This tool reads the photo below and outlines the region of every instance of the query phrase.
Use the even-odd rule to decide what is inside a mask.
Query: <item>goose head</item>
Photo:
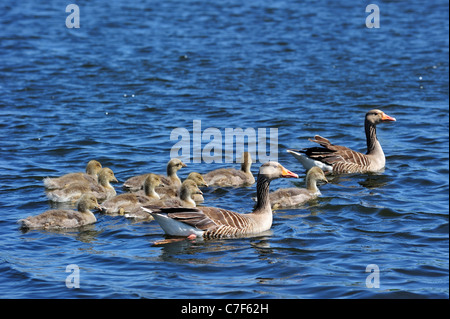
[[[98,181],[100,185],[104,186],[108,186],[110,187],[109,183],[112,182],[118,182],[113,172],[110,168],[109,168],[106,167],[101,169],[98,175]]]
[[[83,194],[80,198],[77,203],[77,207],[78,211],[82,212],[86,212],[91,210],[94,209],[100,209],[100,207],[95,196],[90,193],[86,193],[88,194]]]
[[[198,187],[196,183],[194,181],[190,180],[185,180],[182,184],[180,191],[180,198],[183,200],[191,201],[193,195],[198,194],[202,195],[203,193]]]
[[[208,187],[208,185],[201,174],[196,172],[191,172],[186,179],[189,180],[191,180],[195,182],[197,186],[204,187]]]
[[[328,183],[328,181],[322,169],[316,166],[314,166],[309,170],[307,174],[307,178],[313,179],[317,181],[322,181],[326,183]]]
[[[322,169],[316,166],[314,166],[307,172],[306,179],[307,189],[310,191],[314,192],[318,192],[317,183],[319,181],[321,182],[328,183],[328,181]]]
[[[161,185],[161,179],[158,175],[150,173],[147,177],[144,182],[144,191],[147,196],[152,197],[159,199],[160,199],[160,197],[155,191],[156,187]]]
[[[92,161],[89,161],[86,167],[86,173],[89,175],[93,176],[97,176],[97,175],[102,168],[102,166],[99,161],[94,160],[90,160]]]
[[[387,122],[396,121],[396,119],[386,114],[382,111],[377,109],[373,109],[366,113],[365,121],[370,123],[374,125],[376,125],[383,122]]]
[[[290,171],[285,168],[280,164],[278,162],[270,161],[265,163],[260,167],[258,177],[260,178],[262,177],[270,181],[274,179],[281,178],[298,178],[298,175]]]
[[[179,159],[175,158],[169,161],[167,165],[167,176],[171,176],[175,174],[180,169],[184,167],[186,167],[188,166]]]

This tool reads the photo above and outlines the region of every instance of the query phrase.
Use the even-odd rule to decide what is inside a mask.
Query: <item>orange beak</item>
[[[395,118],[388,115],[384,113],[383,112],[381,120],[384,121],[396,121],[396,119]]]
[[[298,175],[288,170],[282,166],[281,165],[282,171],[282,177],[285,178],[298,178]]]

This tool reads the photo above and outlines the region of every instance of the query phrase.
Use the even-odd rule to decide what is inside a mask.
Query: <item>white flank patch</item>
[[[167,216],[167,214],[159,213],[154,213],[149,209],[142,207],[143,210],[149,212],[159,224],[166,234],[174,236],[181,236],[186,237],[190,235],[194,234],[198,237],[202,237],[204,232],[204,231],[198,229],[189,225],[173,219]]]
[[[291,154],[303,165],[306,170],[308,170],[315,166],[317,166],[323,170],[325,172],[332,172],[332,166],[330,165],[325,164],[321,162],[307,157],[293,150],[287,150],[287,152]]]

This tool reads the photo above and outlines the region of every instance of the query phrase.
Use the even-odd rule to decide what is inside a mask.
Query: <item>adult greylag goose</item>
[[[176,158],[169,160],[166,169],[167,176],[160,175],[163,184],[169,186],[181,186],[181,181],[177,175],[177,171],[182,168],[188,166],[180,160]],[[141,189],[148,174],[143,174],[132,177],[128,179],[124,182],[123,187],[131,191],[136,191]]]
[[[209,186],[230,187],[249,186],[255,184],[255,179],[251,171],[252,158],[249,152],[244,152],[240,170],[233,168],[223,168],[211,171],[205,174],[204,177],[205,180]]]
[[[149,174],[144,183],[144,193],[140,192],[130,193],[125,193],[117,195],[103,202],[100,206],[100,212],[111,215],[123,215],[127,213],[133,212],[140,208],[141,206],[160,199],[159,195],[155,191],[156,186],[160,186],[161,180],[159,176],[154,174]]]
[[[77,204],[77,211],[57,209],[49,210],[37,216],[31,216],[18,221],[22,229],[59,229],[74,228],[95,223],[97,220],[94,214],[90,210],[98,207],[98,203],[95,196],[91,194],[84,194],[79,200]]]
[[[191,180],[185,180],[182,184],[179,197],[157,200],[150,203],[151,206],[146,206],[149,207],[157,208],[164,207],[196,207],[196,204],[192,197],[196,194],[202,194],[201,190],[200,190],[195,182]],[[152,216],[142,209],[141,205],[140,207],[129,213],[125,214],[125,217],[131,218],[144,219],[152,218]]]
[[[299,178],[296,174],[286,169],[280,164],[276,162],[267,162],[260,167],[257,182],[257,203],[253,211],[248,214],[241,214],[229,210],[213,207],[179,208],[155,208],[151,206],[147,206],[141,207],[146,211],[152,215],[160,225],[166,234],[176,236],[181,236],[211,238],[229,237],[244,236],[263,232],[271,228],[272,222],[272,213],[269,196],[269,184],[274,179],[284,177],[292,177]]]
[[[91,193],[101,202],[116,195],[115,189],[111,186],[110,182],[118,182],[113,172],[110,168],[105,167],[101,169],[98,175],[98,183],[74,182],[61,189],[49,190],[46,191],[46,194],[49,200],[57,202],[73,202],[79,199],[83,194],[87,193]]]
[[[69,184],[80,181],[85,181],[89,183],[93,183],[97,182],[99,171],[103,168],[99,161],[94,160],[88,161],[85,171],[85,173],[81,172],[65,174],[65,175],[55,178],[46,177],[43,181],[44,185],[46,189],[60,189],[65,187]]]
[[[306,188],[300,188],[296,187],[279,189],[269,194],[271,204],[273,210],[285,209],[290,208],[294,208],[320,195],[320,191],[317,186],[317,182],[320,181],[328,183],[324,173],[319,167],[315,166],[310,169],[307,173],[306,178]]]
[[[163,187],[158,187],[157,186],[156,191],[161,198],[164,199],[179,197],[180,191],[180,187],[175,187],[165,186]],[[208,185],[201,174],[196,172],[191,172],[186,179],[187,180],[191,180],[195,182],[198,187],[208,187]],[[196,203],[200,203],[204,201],[203,195],[201,194],[194,194],[193,199]]]
[[[330,172],[334,174],[364,173],[371,172],[376,172],[382,170],[385,166],[385,156],[376,134],[376,125],[385,122],[396,121],[396,119],[386,114],[380,110],[374,109],[366,113],[365,120],[365,130],[367,145],[367,150],[366,155],[343,146],[334,145],[327,139],[317,135],[309,141],[318,143],[322,147],[314,147],[297,150],[290,149],[286,151],[293,155],[307,170],[316,165],[326,172]]]

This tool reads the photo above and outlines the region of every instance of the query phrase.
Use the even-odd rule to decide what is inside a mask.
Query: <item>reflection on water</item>
[[[379,174],[371,174],[366,176],[368,177],[363,181],[359,181],[358,183],[362,186],[366,188],[371,189],[381,188],[385,186],[393,180],[390,176]]]

